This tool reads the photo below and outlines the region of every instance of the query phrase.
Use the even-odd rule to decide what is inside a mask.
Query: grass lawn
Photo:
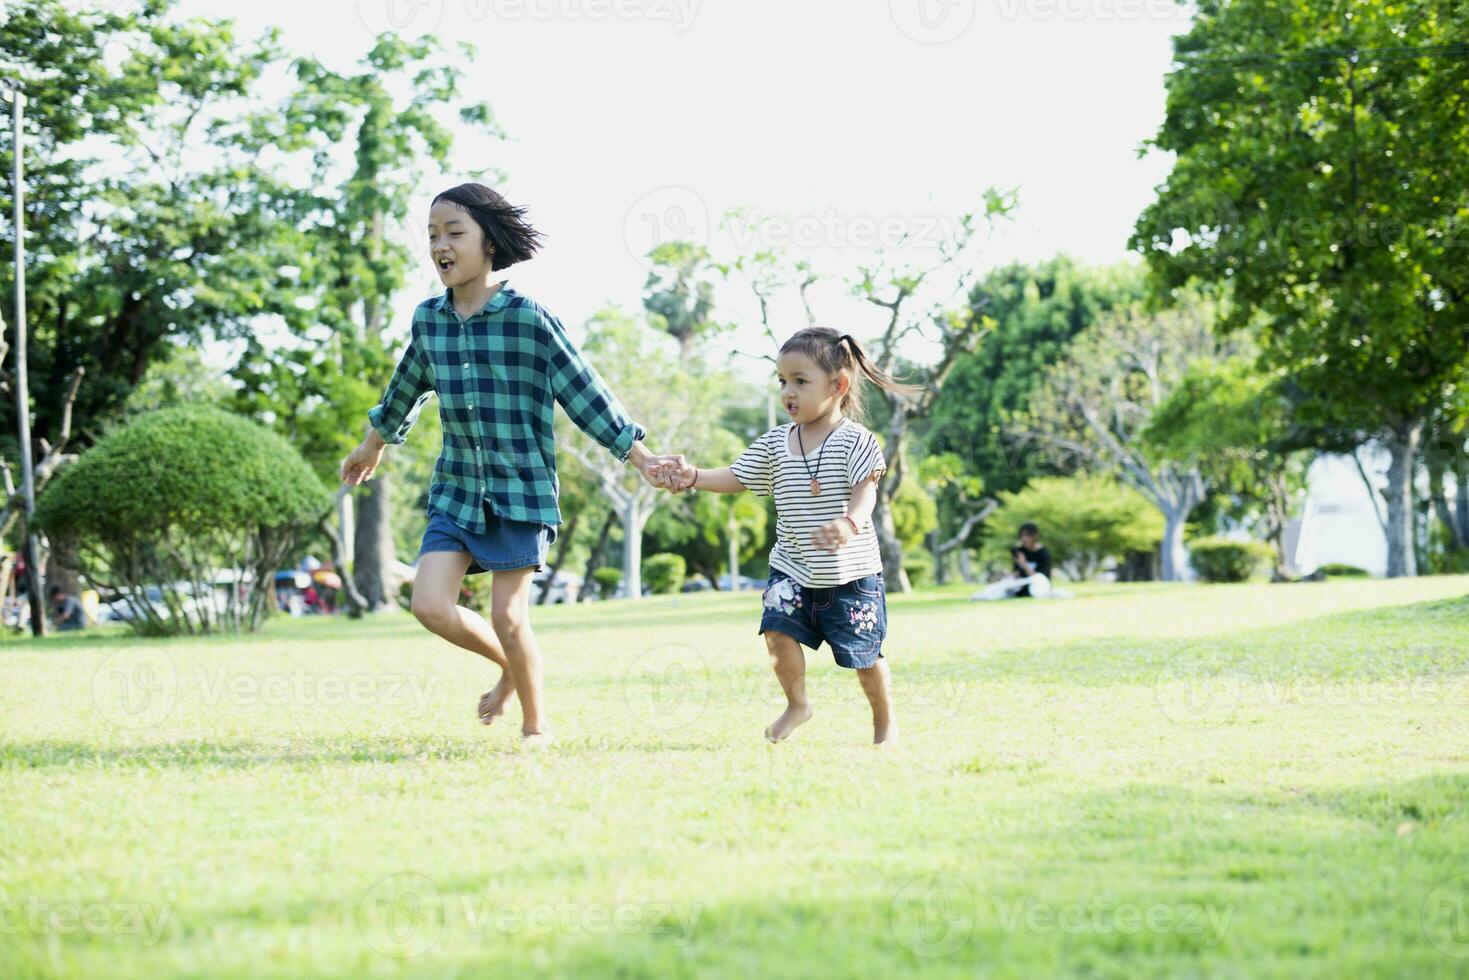
[[[903,743],[875,750],[859,683],[822,652],[808,655],[815,718],[781,746],[759,737],[780,706],[756,627],[758,595],[701,595],[535,611],[557,744],[539,753],[518,751],[518,713],[487,730],[473,716],[491,669],[427,634],[407,615],[368,621],[273,621],[258,638],[157,643],[113,635],[0,643],[0,976],[339,976],[899,976],[1469,976],[1469,577],[1279,585],[1084,587],[1073,601],[969,604],[960,588],[891,599],[889,644]]]

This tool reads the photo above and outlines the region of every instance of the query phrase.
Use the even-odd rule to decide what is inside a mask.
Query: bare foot
[[[812,710],[808,703],[799,705],[789,705],[779,718],[765,729],[764,738],[772,743],[781,741],[788,737],[798,726],[809,720],[812,716]]]
[[[506,704],[515,692],[508,676],[503,674],[501,679],[493,689],[482,696],[479,702],[478,711],[479,720],[485,725],[490,725],[499,717],[504,714]]]
[[[521,746],[523,751],[539,750],[554,743],[554,736],[548,732],[536,732],[534,733],[522,733]]]
[[[875,727],[873,744],[878,746],[887,745],[895,745],[898,741],[898,726],[894,723],[890,723],[883,727]]]

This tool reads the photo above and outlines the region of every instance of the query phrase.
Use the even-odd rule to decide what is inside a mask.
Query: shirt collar
[[[508,302],[508,295],[510,288],[508,278],[501,281],[500,287],[484,306],[471,316],[475,316],[485,313],[493,313],[503,308]],[[453,312],[452,287],[446,289],[438,298],[437,303],[439,309],[446,312]]]

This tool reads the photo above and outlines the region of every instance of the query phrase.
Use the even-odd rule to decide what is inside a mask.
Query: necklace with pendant
[[[815,471],[813,472],[808,462],[801,436],[801,425],[797,424],[796,433],[798,441],[798,446],[801,450],[803,466],[806,470],[810,479],[810,486],[812,495],[820,495],[821,488],[818,476],[821,470],[821,460],[824,453],[824,447],[831,436],[845,419],[840,419],[823,440],[818,450],[818,457]]]

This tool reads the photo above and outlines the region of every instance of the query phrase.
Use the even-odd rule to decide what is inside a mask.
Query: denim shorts
[[[763,611],[759,632],[773,631],[789,635],[801,644],[815,650],[826,641],[838,666],[855,669],[872,667],[882,655],[880,647],[887,631],[884,581],[881,573],[865,576],[835,587],[811,588],[803,586],[782,572],[772,569],[763,598]]]
[[[549,547],[557,535],[557,529],[547,524],[506,520],[497,516],[487,502],[484,506],[487,528],[484,534],[476,534],[459,526],[437,509],[430,509],[429,522],[421,542],[420,554],[444,551],[469,553],[472,559],[465,575],[498,570],[509,570],[544,565]]]

